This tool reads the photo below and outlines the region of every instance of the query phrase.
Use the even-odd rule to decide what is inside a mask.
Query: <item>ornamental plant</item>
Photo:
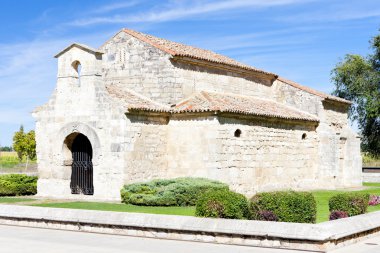
[[[380,196],[372,195],[371,194],[369,201],[368,205],[369,204],[371,206],[375,206],[379,204],[380,204]]]
[[[335,210],[337,211],[333,211],[330,213],[329,220],[331,220],[329,221],[343,218],[347,218],[348,216],[347,212],[343,211]]]
[[[317,211],[316,206],[316,202],[314,196],[309,192],[281,191],[277,191],[275,192],[270,192],[260,193],[252,197],[250,207],[251,211],[252,219],[257,220],[262,220],[264,212],[266,218],[269,218],[269,213],[265,213],[269,211],[274,214],[278,221],[283,222],[310,223],[316,223],[316,215]]]
[[[205,217],[219,218],[232,219],[246,219],[250,218],[249,206],[248,201],[244,195],[234,192],[227,190],[209,190],[202,194],[199,198],[196,205],[196,216]]]
[[[123,203],[136,205],[149,206],[195,206],[196,203],[200,195],[206,191],[211,189],[218,190],[222,189],[227,190],[229,189],[228,185],[220,182],[203,178],[192,178],[161,179],[153,180],[149,182],[141,183],[137,183],[126,185],[121,189],[121,198]]]
[[[343,193],[335,195],[329,199],[329,211],[331,212],[337,210],[343,211],[347,213],[349,217],[357,215],[366,213],[369,202],[369,194],[365,193],[351,192],[347,192],[349,193]]]
[[[265,210],[258,212],[258,216],[257,216],[259,220],[266,221],[278,221],[278,217],[271,211]]]

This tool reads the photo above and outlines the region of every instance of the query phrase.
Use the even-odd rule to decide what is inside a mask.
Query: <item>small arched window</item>
[[[78,61],[74,61],[72,64],[72,66],[74,69],[77,75],[78,81],[78,85],[80,85],[81,71],[81,63]]]
[[[307,136],[306,133],[303,133],[302,136],[302,140],[305,140]]]
[[[240,136],[242,132],[240,129],[236,129],[234,133],[235,138],[236,137],[240,137]]]

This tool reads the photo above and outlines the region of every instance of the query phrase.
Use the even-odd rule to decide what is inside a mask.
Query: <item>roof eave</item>
[[[96,54],[104,54],[104,52],[90,47],[82,44],[77,43],[73,43],[62,50],[53,57],[56,58],[57,58],[74,47],[77,47],[88,52],[90,52]]]
[[[236,111],[232,112],[233,111],[210,110],[190,110],[186,111],[180,110],[166,110],[146,108],[128,108],[128,113],[136,113],[140,112],[145,113],[157,115],[167,116],[180,115],[189,115],[210,114],[224,116],[228,115],[229,116],[233,116],[233,115],[241,117],[259,118],[263,118],[291,122],[289,121],[298,122],[306,122],[312,124],[317,124],[321,121],[316,117],[310,118],[305,118],[299,117],[301,118],[287,117],[281,117],[274,115],[265,115],[248,113]]]
[[[339,97],[332,96],[328,96],[324,99],[326,100],[338,103],[347,104],[345,105],[349,106],[353,104],[353,102]]]
[[[298,89],[308,93],[319,97],[323,99],[324,100],[330,101],[342,104],[351,105],[352,103],[351,101],[338,97],[321,92],[295,82],[282,77],[279,77],[276,79],[291,86]]]
[[[173,55],[172,58],[174,61],[178,61],[190,64],[209,67],[218,69],[227,70],[235,73],[239,73],[247,75],[270,79],[272,82],[278,78],[278,75],[272,73],[254,69],[235,66],[223,63],[215,62],[188,56],[180,55]]]

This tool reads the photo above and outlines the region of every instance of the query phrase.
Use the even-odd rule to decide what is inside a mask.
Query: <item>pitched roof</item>
[[[263,70],[258,69],[253,67],[239,62],[233,59],[223,55],[216,53],[212,51],[191,46],[171,41],[146,34],[129,29],[123,29],[122,31],[157,48],[173,56],[186,57],[225,65],[229,66],[236,67],[243,69],[257,72],[277,77],[277,75]]]
[[[218,54],[212,51],[198,48],[191,46],[171,41],[146,34],[129,29],[123,29],[122,31],[130,35],[155,47],[173,56],[173,57],[178,56],[187,57],[200,60],[227,65],[261,73],[271,75],[275,77],[279,80],[304,91],[323,98],[329,100],[331,100],[348,104],[351,104],[351,102],[347,100],[341,98],[326,94],[302,85],[290,80],[284,78],[272,73],[262,70],[253,67],[239,62],[226,56]]]
[[[185,99],[170,107],[162,105],[158,106],[157,104],[146,103],[147,99],[144,99],[143,104],[140,100],[129,102],[126,108],[130,111],[139,111],[164,112],[173,114],[186,113],[217,112],[223,112],[248,115],[260,116],[272,118],[278,118],[290,120],[297,120],[317,122],[320,120],[315,116],[310,114],[293,108],[270,100],[255,98],[256,97],[238,95],[229,93],[221,93],[201,91],[196,93]],[[124,96],[118,96],[121,98],[129,99],[129,95]]]
[[[119,84],[113,84],[111,85],[107,85],[106,88],[108,92],[111,96],[112,97],[118,100],[124,108],[126,110],[132,109],[134,108],[138,108],[142,110],[165,111],[171,110],[170,109],[170,107],[156,102],[131,90],[126,88]]]
[[[325,99],[334,101],[348,104],[352,104],[352,102],[339,97],[334,96],[324,93],[302,85],[293,81],[286,79],[282,77],[278,77],[278,80],[294,87],[307,92],[314,95],[318,96]]]

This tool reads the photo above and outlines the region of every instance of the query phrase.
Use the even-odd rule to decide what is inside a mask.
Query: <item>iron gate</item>
[[[84,134],[79,134],[74,140],[72,146],[72,159],[73,157],[72,170],[71,181],[70,186],[72,194],[78,194],[93,195],[94,190],[93,183],[93,176],[92,153],[92,147],[90,142]]]

